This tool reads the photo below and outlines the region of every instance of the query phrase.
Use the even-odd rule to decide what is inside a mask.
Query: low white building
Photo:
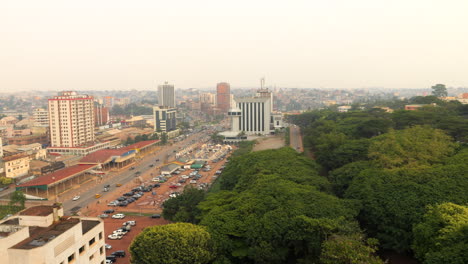
[[[3,160],[3,166],[5,174],[6,177],[11,178],[16,178],[24,176],[28,174],[30,167],[30,159],[27,155],[23,154],[16,154],[18,155],[13,155],[4,157]]]
[[[98,264],[105,263],[106,256],[104,234],[104,225],[102,220],[98,218],[93,218],[63,217],[63,208],[56,206],[36,206],[24,210],[17,215],[9,218],[0,223],[0,255],[3,257],[1,263],[22,264],[67,264],[71,263],[78,264],[88,263],[93,264]]]

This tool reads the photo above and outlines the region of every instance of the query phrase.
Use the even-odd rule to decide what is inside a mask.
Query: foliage
[[[290,127],[287,127],[285,130],[285,145],[288,146],[290,145]]]
[[[446,97],[448,95],[446,87],[444,84],[436,84],[436,85],[431,87],[432,89],[432,94],[437,97]]]
[[[357,235],[347,236],[333,235],[324,242],[322,248],[322,253],[320,259],[322,264],[359,264],[363,263],[372,264],[384,264],[383,261],[374,255],[377,250],[377,245],[378,243],[376,239],[368,239],[365,241],[361,236]]]
[[[206,231],[204,227],[186,223],[177,223],[167,225],[147,227],[139,234],[135,238],[132,242],[129,249],[131,256],[131,263],[146,264],[199,264],[210,263],[214,256],[212,252],[212,242],[211,235]]]
[[[447,263],[447,260],[454,264],[468,263],[468,207],[450,203],[445,203],[435,206],[429,206],[427,211],[423,218],[423,221],[414,227],[414,242],[413,247],[415,254],[423,263],[432,264],[438,264]]]
[[[453,154],[456,146],[452,141],[450,137],[446,135],[443,131],[426,127],[417,126],[399,131],[392,130],[386,134],[373,138],[369,147],[369,157],[377,162],[381,167],[389,169],[407,167],[415,167],[423,165],[429,165],[440,162],[447,157]]]
[[[232,153],[231,157],[236,157],[244,154],[249,153],[252,151],[254,144],[255,146],[255,141],[241,141],[238,146],[236,150]]]
[[[197,217],[201,214],[197,206],[200,202],[204,200],[205,196],[205,191],[194,188],[190,186],[184,189],[183,193],[176,197],[166,200],[163,204],[163,212],[162,214],[165,219],[175,222],[182,222],[197,223]]]
[[[25,196],[23,192],[19,191],[14,191],[16,192],[13,192],[10,198],[9,206],[15,206],[19,204],[20,209],[21,208],[25,208],[26,197]]]
[[[345,165],[330,172],[329,178],[333,185],[333,189],[335,194],[339,197],[343,197],[344,194],[353,180],[360,172],[374,167],[372,163],[368,161],[359,161],[351,163]]]
[[[260,151],[243,155],[238,157],[232,158],[230,163],[225,169],[220,180],[221,180],[221,190],[231,190],[235,188],[239,191],[246,189],[251,185],[258,181],[262,180],[263,176],[268,177],[271,175],[278,175],[282,178],[296,183],[315,186],[320,190],[325,190],[329,191],[332,188],[326,178],[322,177],[317,174],[318,168],[317,164],[287,146],[280,149]]]
[[[123,107],[119,105],[115,105],[110,111],[111,116],[112,115],[127,115],[125,116],[134,115],[152,115],[154,110],[150,107],[146,107],[141,105],[137,105],[136,103],[132,103]]]
[[[0,177],[0,185],[8,185],[12,183],[13,181],[13,179],[11,178],[4,177]]]
[[[11,214],[15,214],[25,208],[23,208],[20,206],[2,205],[0,205],[0,219],[3,219],[6,215]]]
[[[164,145],[168,143],[168,138],[167,133],[163,132],[160,137],[161,141],[160,143]]]
[[[318,260],[321,250],[321,243],[330,235],[336,233],[354,233],[359,232],[359,228],[353,220],[356,215],[359,205],[351,201],[339,199],[320,190],[329,190],[329,184],[326,179],[317,174],[318,166],[312,161],[299,154],[290,148],[285,147],[277,150],[266,150],[242,155],[232,159],[224,171],[221,179],[223,191],[209,194],[204,202],[200,203],[199,207],[202,211],[201,224],[207,226],[214,239],[220,258],[237,263],[284,263],[288,260],[313,259]]]
[[[344,197],[350,199],[356,199],[361,201],[362,207],[359,217],[360,221],[369,232],[369,235],[378,238],[384,248],[402,251],[409,251],[413,237],[412,232],[413,225],[420,222],[425,211],[426,206],[443,202],[452,202],[460,204],[468,203],[468,183],[467,179],[468,163],[463,163],[414,168],[406,168],[390,170],[370,169],[365,170],[355,176]]]

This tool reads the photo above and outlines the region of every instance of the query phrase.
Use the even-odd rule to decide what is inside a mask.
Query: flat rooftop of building
[[[82,224],[82,234],[85,234],[99,224],[101,222],[98,220],[93,220],[83,219],[81,220]]]
[[[45,205],[38,205],[40,206],[36,206],[28,208],[20,212],[19,215],[30,216],[45,216],[49,215],[53,213],[53,206]]]
[[[58,182],[67,178],[80,174],[97,166],[98,165],[92,164],[85,164],[81,165],[77,165],[66,168],[52,172],[52,173],[39,177],[24,184],[17,186],[17,188],[35,186],[50,185],[50,184]]]
[[[130,154],[135,151],[133,150],[129,150],[125,148],[122,148],[118,149],[107,149],[99,150],[95,152],[89,154],[82,158],[79,162],[82,163],[96,163],[94,164],[103,163],[107,163],[111,161],[112,161],[112,157],[119,156],[124,156]]]
[[[11,248],[18,249],[30,249],[42,246],[51,241],[57,237],[79,223],[81,219],[75,218],[68,218],[68,219],[57,222],[48,227],[40,227],[34,226],[29,228],[30,237],[20,242]]]

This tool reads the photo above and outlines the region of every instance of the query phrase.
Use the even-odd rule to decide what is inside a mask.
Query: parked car
[[[112,246],[109,244],[105,244],[105,248],[108,249],[112,249]]]
[[[122,201],[117,205],[121,207],[126,207],[129,203],[126,201]]]
[[[174,189],[177,188],[179,187],[175,185],[172,185],[168,187]]]
[[[115,262],[110,259],[106,259],[105,264],[112,264]]]
[[[111,209],[109,209],[102,212],[105,214],[110,214],[115,212],[115,210]]]
[[[116,257],[112,255],[106,257],[106,262],[110,261],[110,263],[114,263],[116,261]]]
[[[117,213],[119,214],[115,214],[111,217],[114,219],[121,219],[125,218],[125,215],[121,213]]]
[[[118,205],[118,201],[112,201],[107,204],[109,206],[117,206]]]
[[[155,214],[151,215],[151,218],[161,218],[161,215],[159,214]]]
[[[110,255],[113,255],[117,257],[125,257],[126,254],[124,250],[119,250],[114,252]]]
[[[196,184],[198,182],[196,180],[192,180],[191,179],[190,184]]]
[[[120,235],[114,233],[110,235],[109,234],[108,239],[113,240],[122,239],[122,237],[124,236]]]
[[[103,218],[107,218],[110,216],[107,214],[102,214],[97,217]]]
[[[79,200],[80,198],[80,196],[74,196],[72,200],[75,201]]]
[[[134,220],[129,220],[131,221],[127,221],[123,223],[123,226],[129,225],[134,226],[136,225],[136,221]]]
[[[120,201],[125,201],[126,199],[126,198],[122,196],[122,197],[117,198],[117,201],[122,202]]]

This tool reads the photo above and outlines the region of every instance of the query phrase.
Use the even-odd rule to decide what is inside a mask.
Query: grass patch
[[[19,206],[1,205],[0,206],[0,219],[3,219],[6,215],[10,214],[14,214],[22,210],[23,209]]]

